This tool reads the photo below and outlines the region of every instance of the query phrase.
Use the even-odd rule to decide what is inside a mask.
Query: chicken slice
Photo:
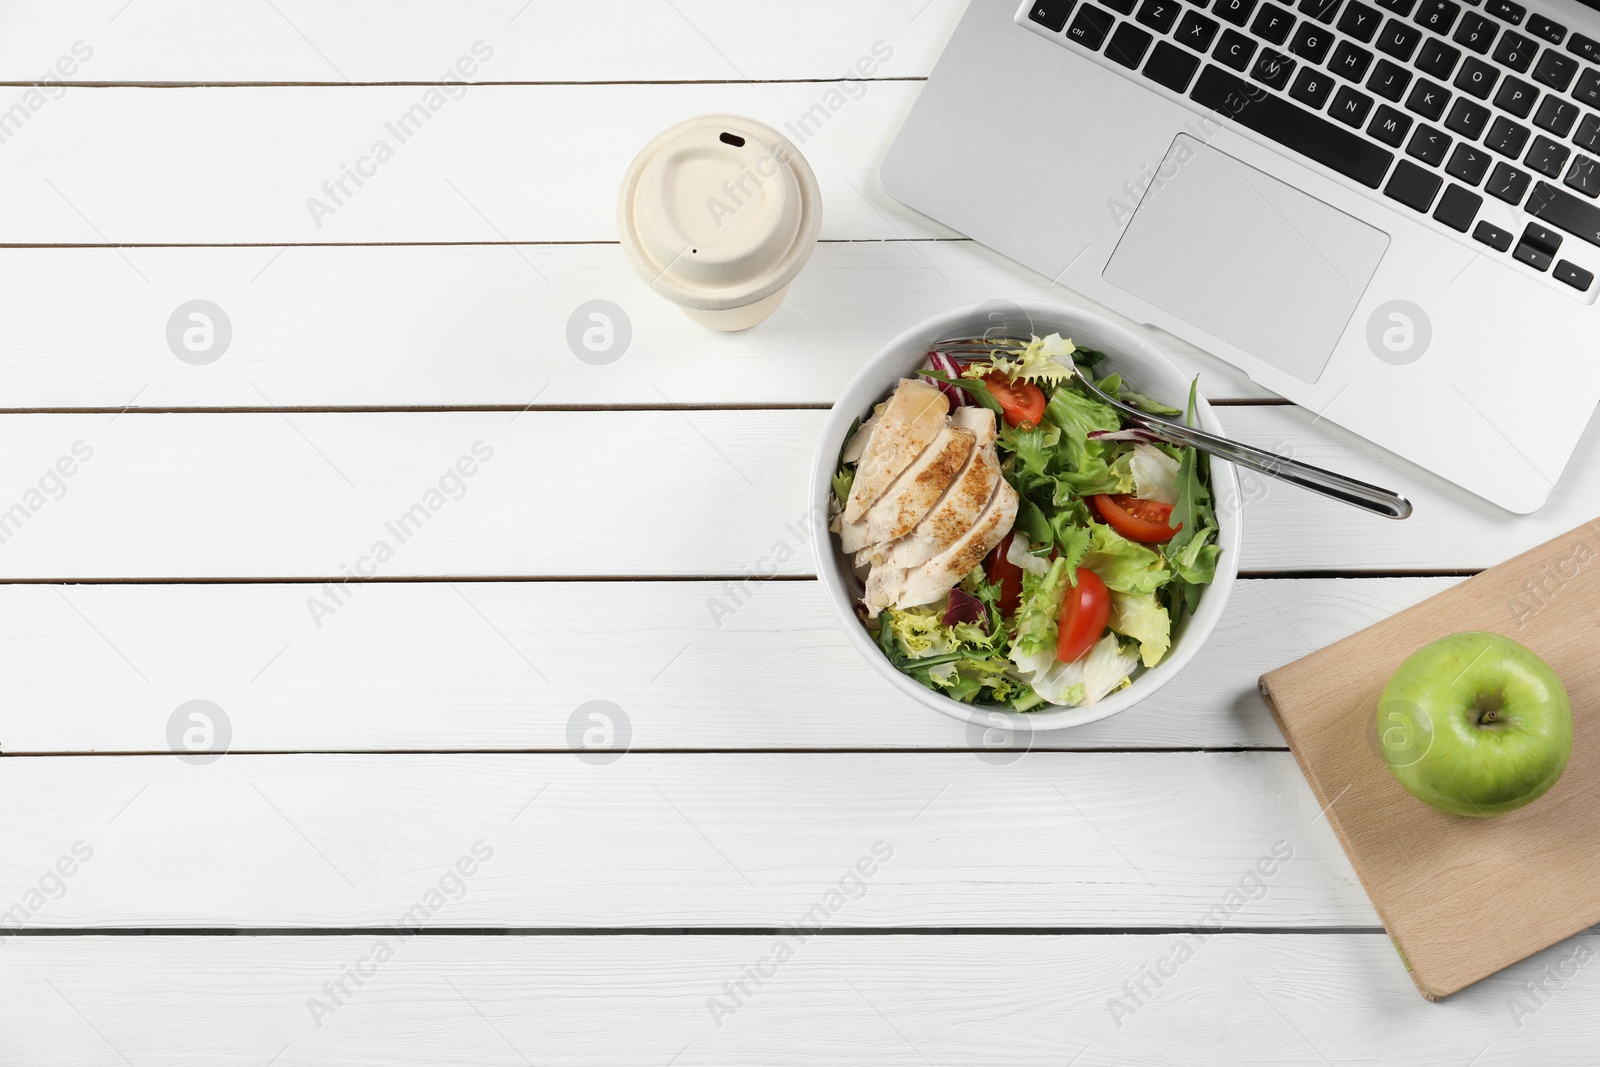
[[[890,544],[869,545],[859,563],[881,564],[896,568],[908,568],[925,562],[949,547],[970,528],[990,498],[1001,476],[999,459],[994,445],[996,428],[993,412],[981,407],[961,407],[951,415],[952,425],[972,431],[975,436],[975,448],[944,494],[914,530]]]
[[[1002,478],[973,525],[947,549],[916,567],[904,569],[882,566],[874,567],[867,580],[864,599],[869,615],[874,617],[885,607],[906,608],[934,603],[947,593],[1009,533],[1015,520],[1018,504],[1017,492]]]
[[[866,514],[868,544],[886,544],[907,535],[919,524],[942,497],[973,452],[975,436],[971,431],[947,426],[896,480]]]
[[[878,424],[865,444],[843,515],[843,524],[857,523],[894,481],[934,440],[945,427],[949,401],[937,387],[918,379],[902,379],[878,419]]]

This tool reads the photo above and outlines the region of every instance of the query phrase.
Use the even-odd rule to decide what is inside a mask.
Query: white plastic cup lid
[[[793,144],[779,132],[753,119],[731,115],[706,115],[684,121],[657,136],[636,156],[623,179],[618,202],[618,228],[621,242],[636,270],[658,294],[686,308],[715,311],[743,307],[782,291],[798,273],[813,251],[821,223],[820,192],[813,172]]]

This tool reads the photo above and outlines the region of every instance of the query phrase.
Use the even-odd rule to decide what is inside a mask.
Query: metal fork
[[[1154,440],[1176,445],[1194,447],[1228,461],[1387,518],[1406,519],[1412,512],[1412,505],[1406,498],[1386,489],[1353,478],[1213,434],[1138,409],[1101,390],[1075,361],[1069,360],[1061,365],[1070,366],[1078,382],[1091,394],[1123,415],[1125,426]],[[985,358],[996,353],[1013,357],[1030,342],[1014,338],[967,338],[945,339],[934,343],[929,350],[957,357]]]

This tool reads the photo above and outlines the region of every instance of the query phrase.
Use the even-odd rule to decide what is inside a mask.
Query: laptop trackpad
[[[1105,280],[1307,383],[1316,382],[1388,245],[1388,234],[1187,135],[1178,135],[1102,273]]]

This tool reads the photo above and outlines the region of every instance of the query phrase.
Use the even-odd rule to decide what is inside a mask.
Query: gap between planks
[[[741,936],[769,937],[793,934],[793,928],[777,926],[735,927],[415,927],[363,926],[337,927],[240,927],[199,927],[7,928],[8,937],[87,937],[110,936],[212,937],[337,937],[405,934],[438,937],[623,937],[646,936],[701,937]],[[1287,926],[1253,927],[1178,925],[1170,926],[1100,927],[899,927],[864,928],[823,926],[807,930],[814,937],[904,936],[999,936],[1022,937],[1131,936],[1187,934],[1244,935],[1387,935],[1382,926],[1308,927]]]

